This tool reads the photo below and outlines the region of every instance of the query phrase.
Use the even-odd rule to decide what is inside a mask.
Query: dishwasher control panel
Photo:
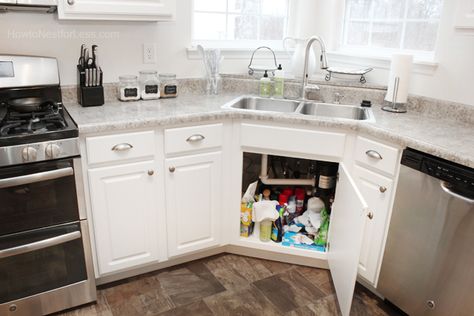
[[[409,148],[404,151],[401,164],[424,173],[441,180],[447,182],[452,189],[461,193],[466,194],[471,197],[474,197],[474,169],[451,162],[441,158],[423,153]]]

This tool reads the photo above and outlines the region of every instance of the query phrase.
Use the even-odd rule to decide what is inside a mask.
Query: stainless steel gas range
[[[87,219],[85,211],[78,142],[78,128],[63,106],[62,101],[57,62],[55,58],[0,55],[0,315],[44,315],[97,300]]]

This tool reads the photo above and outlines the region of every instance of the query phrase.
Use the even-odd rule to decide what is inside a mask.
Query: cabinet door
[[[166,160],[166,188],[168,251],[169,256],[175,256],[214,246],[220,244],[220,219],[222,195],[221,179],[222,177],[221,152],[193,155]]]
[[[155,167],[154,161],[149,161],[131,164],[93,169],[89,170],[90,190],[95,240],[98,262],[99,274],[103,274],[152,262],[158,260],[157,215],[157,178],[153,171]]]
[[[393,186],[393,180],[358,166],[354,166],[354,178],[359,189],[362,195],[368,204],[370,212],[373,216],[370,220],[367,216],[359,264],[359,274],[376,287],[377,273],[382,256],[383,242],[387,226],[387,220],[390,208]]]
[[[58,0],[58,11],[59,19],[82,20],[140,20],[149,21],[172,20],[174,17],[176,9],[176,4],[174,0]]]
[[[348,316],[350,312],[357,274],[361,246],[365,220],[368,210],[367,205],[348,172],[343,163],[340,163],[335,199],[332,210],[329,235],[328,258],[328,262],[342,315]]]

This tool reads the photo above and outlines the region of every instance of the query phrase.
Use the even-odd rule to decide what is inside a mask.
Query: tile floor
[[[326,316],[339,315],[329,271],[228,254],[222,254],[136,277],[99,287],[97,303],[58,314],[62,316],[106,316],[199,315],[245,315],[270,315],[311,315]],[[399,314],[358,284],[352,308],[352,315],[377,316],[389,315],[394,316]]]

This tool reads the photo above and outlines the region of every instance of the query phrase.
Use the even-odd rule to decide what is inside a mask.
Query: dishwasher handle
[[[452,196],[458,199],[460,199],[468,203],[473,204],[474,204],[474,199],[464,196],[451,190],[450,185],[448,182],[444,181],[440,181],[440,185],[443,191]]]

